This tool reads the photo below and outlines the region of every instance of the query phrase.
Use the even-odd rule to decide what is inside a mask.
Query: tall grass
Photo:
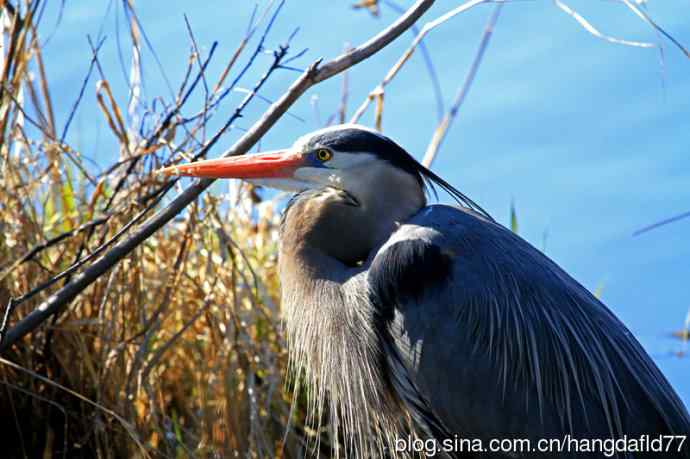
[[[286,388],[286,351],[278,312],[278,282],[275,269],[278,218],[271,202],[262,202],[251,189],[245,189],[228,205],[228,196],[207,195],[91,286],[65,309],[5,353],[0,368],[0,448],[2,457],[248,457],[302,457],[305,442],[317,433],[305,431],[301,404],[291,409],[292,394]],[[139,126],[128,124],[128,100],[117,100],[97,60],[98,43],[93,43],[92,70],[98,80],[96,96],[79,102],[99,104],[103,119],[119,146],[118,162],[96,176],[78,150],[67,143],[54,118],[48,76],[43,69],[37,19],[42,13],[39,2],[22,3],[18,11],[7,5],[3,12],[3,56],[0,121],[0,295],[4,312],[11,299],[20,300],[8,321],[25,316],[78,271],[57,277],[115,239],[119,231],[145,208],[154,211],[164,183],[151,172],[166,163],[200,152],[208,143],[197,141],[212,115],[211,111],[184,125],[179,114],[167,118],[162,114],[145,136],[136,136]],[[233,66],[265,15],[257,14],[212,92],[206,93],[204,110],[220,97],[225,76],[241,71]],[[211,78],[199,71],[205,59],[194,42],[187,77],[170,105],[181,104],[196,77]],[[142,47],[135,11],[128,4],[129,32],[135,55]],[[139,55],[132,62],[132,84],[137,86]],[[49,288],[35,288],[51,281]]]

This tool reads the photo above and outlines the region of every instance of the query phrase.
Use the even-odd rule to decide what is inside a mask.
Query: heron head
[[[413,157],[393,141],[379,133],[363,126],[347,124],[325,128],[300,137],[290,148],[250,155],[200,161],[166,168],[161,171],[168,175],[175,175],[214,178],[240,178],[255,184],[288,191],[298,192],[310,189],[329,187],[339,189],[356,196],[366,189],[379,188],[389,179],[405,182],[420,189],[423,194],[424,181],[418,170],[420,166]]]
[[[374,198],[380,202],[382,198],[402,200],[415,200],[415,206],[424,205],[426,189],[438,184],[460,203],[479,212],[491,221],[490,216],[477,205],[441,178],[419,163],[404,149],[391,139],[372,129],[357,124],[343,124],[322,129],[302,136],[290,148],[256,154],[206,160],[164,168],[160,172],[169,175],[215,178],[240,178],[255,184],[288,191],[299,192],[312,189],[330,188],[343,191],[345,196],[352,198],[352,203],[358,205]]]

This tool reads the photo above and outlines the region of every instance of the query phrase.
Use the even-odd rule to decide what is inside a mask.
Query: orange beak
[[[288,149],[284,151],[272,151],[259,154],[205,160],[179,165],[167,167],[159,170],[158,172],[169,176],[186,176],[195,177],[218,178],[258,179],[267,178],[289,178],[293,176],[296,169],[305,165],[304,157],[297,153],[290,153]]]

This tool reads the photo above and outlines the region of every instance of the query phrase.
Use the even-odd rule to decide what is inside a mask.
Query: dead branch
[[[633,41],[610,36],[602,33],[597,29],[587,20],[584,17],[560,0],[554,0],[555,5],[578,22],[587,32],[596,37],[609,42],[623,45],[636,47],[651,48],[656,46],[655,44],[647,42]]]
[[[371,91],[352,117],[350,122],[356,123],[366,111],[372,101],[376,100],[378,103],[379,116],[376,117],[380,120],[380,113],[385,87],[398,73],[403,66],[407,62],[426,35],[434,29],[457,15],[470,9],[480,4],[487,2],[491,0],[469,0],[434,20],[426,23],[410,45],[395,64],[393,65],[379,85]],[[380,130],[380,122],[375,126]]]
[[[495,7],[487,23],[474,59],[466,77],[455,98],[450,108],[440,121],[435,130],[422,162],[426,167],[430,167],[450,127],[466,97],[471,87],[491,38],[502,7],[504,3],[498,3]]]
[[[659,221],[635,231],[632,236],[637,236],[657,228],[686,218],[690,218],[690,210],[689,212],[685,212],[675,216]]]

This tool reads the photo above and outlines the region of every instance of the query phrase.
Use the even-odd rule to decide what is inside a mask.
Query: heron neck
[[[293,203],[286,213],[282,229],[279,265],[282,295],[282,312],[286,329],[291,366],[299,373],[303,371],[316,395],[327,393],[332,425],[337,425],[339,413],[353,422],[346,427],[350,434],[367,438],[372,426],[378,426],[377,432],[398,431],[396,425],[405,419],[382,371],[380,350],[373,305],[367,296],[367,264],[347,262],[370,258],[397,228],[398,223],[405,221],[423,205],[423,198],[392,204],[379,196],[371,200],[358,196],[359,206],[344,205],[337,198],[337,192],[325,195],[316,192],[305,195]],[[373,451],[381,445],[383,440],[377,437],[365,450]],[[321,405],[317,405],[318,412],[314,419],[322,419]],[[400,192],[393,197],[400,198]]]

